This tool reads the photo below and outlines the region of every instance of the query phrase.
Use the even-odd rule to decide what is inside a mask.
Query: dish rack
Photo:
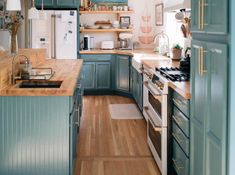
[[[55,73],[52,68],[32,68],[31,74],[29,75],[29,79],[32,80],[48,80],[52,78]]]

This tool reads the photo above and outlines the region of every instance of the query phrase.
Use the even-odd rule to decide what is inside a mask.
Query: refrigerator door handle
[[[55,42],[56,44],[55,39],[55,24],[56,22],[55,17],[57,17],[53,14],[52,16],[51,14],[51,56],[54,60],[56,58],[55,51]]]

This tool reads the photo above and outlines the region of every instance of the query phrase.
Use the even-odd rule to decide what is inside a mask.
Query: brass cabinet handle
[[[198,48],[198,74],[201,75],[201,48]]]
[[[201,29],[201,0],[198,0],[198,29]]]
[[[204,53],[208,53],[206,52],[208,51],[204,50],[203,46],[201,49],[201,67],[200,65],[201,69],[201,76],[203,76],[205,72],[206,74],[207,72],[208,71],[204,69]]]
[[[203,31],[204,27],[204,3],[205,5],[204,0],[202,0],[201,7],[202,7],[201,12],[201,28]]]

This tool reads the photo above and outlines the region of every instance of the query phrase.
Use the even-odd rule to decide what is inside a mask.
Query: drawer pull
[[[179,144],[185,142],[183,141],[185,140],[181,139],[181,135],[178,133],[172,133],[173,136]]]
[[[183,124],[183,122],[180,118],[180,117],[174,115],[172,116],[176,123],[180,126],[184,125]]]
[[[173,160],[174,167],[175,167],[177,172],[181,171],[184,167],[181,161],[177,160],[173,158],[172,160]]]
[[[185,105],[183,106],[187,105],[183,102],[179,100],[173,99],[173,101],[176,105],[180,106]]]

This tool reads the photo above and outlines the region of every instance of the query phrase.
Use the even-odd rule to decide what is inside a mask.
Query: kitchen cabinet
[[[191,125],[190,136],[190,140],[191,144],[190,149],[191,160],[190,165],[190,175],[211,175],[209,174],[218,175],[226,175],[226,160],[227,134],[226,130],[227,126],[227,87],[227,74],[228,62],[227,45],[223,44],[194,40],[192,42],[192,65],[192,87],[191,114],[190,127]]]
[[[77,0],[44,0],[43,3],[44,3],[44,7],[47,8],[77,8],[78,6],[79,1]],[[42,0],[35,0],[35,3],[36,7],[41,8],[41,6]]]
[[[229,28],[228,21],[229,20],[228,13],[228,6],[228,1],[214,0],[193,0],[191,1],[192,9],[191,7],[192,20],[191,24],[192,26],[191,28],[192,32],[196,33],[198,32],[202,33],[221,34],[226,34],[228,31],[228,26]]]
[[[190,126],[190,122],[189,116],[190,112],[189,107],[190,109],[189,100],[184,99],[181,95],[174,91],[173,94],[173,106],[172,123],[172,127],[171,125],[172,131],[172,136],[173,140],[172,149],[173,150],[172,161],[174,169],[177,174],[178,175],[188,175],[189,173],[190,165],[189,167],[190,157],[190,152],[189,148],[190,142],[190,135],[189,130]]]
[[[83,85],[85,90],[106,90],[111,88],[111,60],[112,56],[110,55],[81,55],[81,59],[82,57],[84,59],[83,68]]]
[[[53,174],[62,175],[73,175],[74,164],[74,160],[76,156],[76,147],[80,116],[79,111],[80,101],[78,100],[79,96],[78,89],[74,91],[74,96],[21,96],[12,96],[0,97],[0,126],[1,130],[0,139],[0,175],[25,174],[38,174],[49,175]]]
[[[128,93],[130,92],[130,58],[129,56],[117,55],[115,60],[116,72],[116,90]]]
[[[133,97],[137,104],[141,111],[143,108],[143,75],[137,71],[134,67],[131,67],[131,92],[133,96]]]

